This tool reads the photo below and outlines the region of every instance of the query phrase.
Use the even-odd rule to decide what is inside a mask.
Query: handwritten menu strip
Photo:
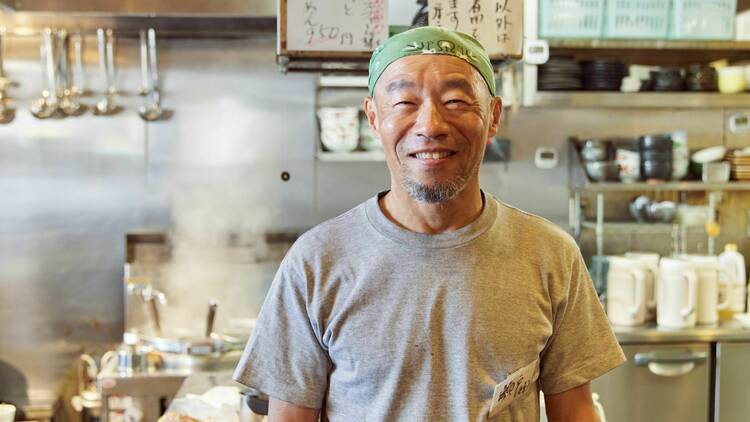
[[[478,39],[487,50],[490,57],[521,57],[523,45],[523,0],[428,0],[429,24],[461,31],[471,35]]]
[[[286,9],[286,49],[292,51],[372,51],[388,38],[387,9],[388,0],[287,0]]]

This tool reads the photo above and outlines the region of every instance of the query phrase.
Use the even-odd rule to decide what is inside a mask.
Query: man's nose
[[[426,101],[421,104],[415,125],[415,129],[419,135],[429,138],[438,139],[444,137],[448,134],[448,126],[441,109],[440,105],[430,101]]]

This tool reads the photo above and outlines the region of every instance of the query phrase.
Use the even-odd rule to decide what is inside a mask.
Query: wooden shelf
[[[659,234],[664,233],[671,233],[673,229],[673,224],[669,223],[649,223],[627,222],[605,222],[603,226],[605,232],[626,232],[649,233]],[[596,230],[597,223],[593,221],[583,221],[580,227],[587,229]]]
[[[718,50],[735,51],[750,50],[750,41],[733,41],[735,40],[721,41],[681,40],[619,40],[597,39],[592,40],[582,39],[547,39],[550,48],[565,49],[612,49],[635,50],[709,50],[714,51]]]
[[[605,232],[637,233],[664,234],[671,234],[673,229],[676,224],[670,223],[654,223],[622,222],[604,222],[603,227]],[[583,221],[580,227],[587,229],[596,230],[597,224],[595,221]],[[703,226],[686,226],[692,230],[705,230]]]
[[[574,190],[592,192],[616,192],[639,191],[750,191],[750,182],[733,181],[722,183],[706,183],[698,181],[686,181],[682,182],[672,182],[650,183],[641,182],[636,183],[603,182],[599,183],[591,182],[581,186],[573,187]]]
[[[537,91],[533,97],[530,107],[578,107],[585,108],[592,107],[629,108],[633,107],[648,108],[741,108],[750,107],[750,93],[744,94],[724,94],[712,92],[699,93],[693,92],[642,92],[634,93],[587,91]]]

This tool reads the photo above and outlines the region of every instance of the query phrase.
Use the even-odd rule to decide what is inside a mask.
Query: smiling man
[[[494,76],[487,54],[479,43],[467,34],[426,26],[395,35],[374,52],[369,66],[369,96],[363,102],[370,126],[383,142],[391,183],[390,189],[302,235],[283,260],[265,302],[234,379],[270,395],[269,421],[428,421],[539,421],[539,389],[546,394],[546,411],[550,421],[597,421],[588,382],[625,361],[608,323],[575,242],[564,232],[547,221],[504,204],[480,189],[479,170],[485,146],[497,130],[502,100],[495,96]]]

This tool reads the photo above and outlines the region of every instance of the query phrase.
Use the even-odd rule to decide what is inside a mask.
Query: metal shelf
[[[340,76],[336,77],[328,76],[320,76],[318,79],[318,87],[325,88],[368,88],[368,76]]]
[[[643,92],[633,93],[611,92],[581,91],[538,91],[533,94],[530,107],[570,107],[593,108],[609,107],[616,108],[630,108],[634,107],[647,108],[742,108],[750,106],[750,94],[725,94],[710,92],[705,93],[685,92]]]
[[[720,50],[734,51],[750,50],[750,42],[746,41],[736,41],[732,40],[724,41],[677,40],[614,40],[596,39],[592,40],[580,39],[547,39],[550,48],[585,49],[615,49],[638,50]]]
[[[671,234],[675,225],[672,223],[649,223],[627,222],[605,222],[602,229],[606,232],[633,232],[651,234]],[[580,227],[588,229],[597,230],[597,223],[594,221],[583,221]],[[703,229],[703,226],[688,226],[686,227],[697,229]]]
[[[385,162],[385,155],[383,151],[355,151],[353,152],[318,152],[317,157],[319,161],[334,162]]]
[[[627,183],[611,182],[589,183],[572,188],[577,191],[602,192],[655,191],[750,191],[750,182],[733,181],[722,183],[706,183],[698,181],[684,181],[685,182],[637,183]]]

